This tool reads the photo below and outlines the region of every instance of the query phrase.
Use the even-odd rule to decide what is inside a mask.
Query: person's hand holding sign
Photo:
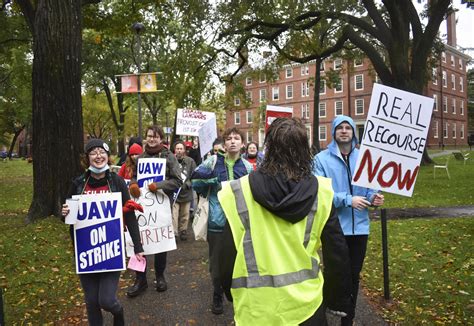
[[[382,206],[384,203],[384,195],[380,194],[382,193],[379,193],[375,194],[372,200],[372,205],[375,206]]]
[[[362,210],[370,206],[372,204],[368,201],[367,201],[366,197],[358,196],[353,196],[352,199],[352,207],[358,210]]]

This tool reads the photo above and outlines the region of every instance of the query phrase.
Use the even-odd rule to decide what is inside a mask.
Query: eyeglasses
[[[90,152],[89,155],[91,157],[103,156],[107,156],[107,152],[105,151],[98,151],[94,152]]]

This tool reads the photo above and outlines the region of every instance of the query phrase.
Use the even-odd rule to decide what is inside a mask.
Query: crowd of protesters
[[[267,131],[262,152],[254,141],[244,145],[243,133],[235,128],[228,129],[214,142],[212,150],[201,160],[199,144],[196,138],[191,141],[178,140],[170,147],[165,145],[163,129],[157,125],[147,128],[144,141],[139,137],[131,138],[126,154],[120,158],[121,167],[118,175],[109,170],[109,148],[103,140],[91,139],[85,147],[84,165],[87,171],[73,181],[69,195],[106,192],[120,192],[124,203],[125,223],[131,235],[137,260],[146,259],[140,241],[138,224],[133,211],[139,208],[131,198],[139,198],[141,191],[137,183],[137,163],[140,158],[166,158],[166,176],[164,181],[148,184],[148,191],[155,192],[160,189],[169,197],[173,229],[177,241],[188,241],[189,222],[196,204],[197,195],[207,197],[209,204],[207,239],[209,250],[209,268],[213,289],[211,312],[222,315],[224,296],[233,303],[236,323],[240,325],[326,325],[326,311],[341,317],[341,325],[353,325],[360,273],[364,262],[369,231],[368,207],[384,205],[384,196],[375,190],[350,185],[358,154],[354,123],[350,117],[338,116],[333,120],[332,141],[326,149],[314,157],[311,152],[304,124],[297,118],[277,118]],[[124,325],[124,312],[116,296],[120,272],[79,274],[85,296],[89,325],[102,325],[102,310],[112,312],[115,325]],[[167,252],[154,254],[155,288],[158,292],[166,291],[168,286],[164,275],[167,261]],[[131,298],[138,296],[148,288],[146,271],[136,273],[135,283],[128,288],[126,294]],[[62,216],[66,216],[70,209],[63,204]]]

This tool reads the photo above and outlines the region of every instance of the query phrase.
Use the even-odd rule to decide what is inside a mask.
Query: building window
[[[275,101],[279,100],[279,87],[273,87],[272,90],[272,99]]]
[[[442,62],[446,63],[446,53],[444,52],[442,52],[441,56],[442,54]]]
[[[320,104],[319,102],[319,117],[326,117],[326,104],[325,102],[321,102]]]
[[[319,94],[325,94],[326,92],[326,84],[325,80],[320,80],[320,87]]]
[[[267,96],[266,89],[260,89],[259,94],[260,92],[260,102],[265,102],[267,98]]]
[[[302,76],[307,75],[309,75],[309,67],[308,65],[305,65],[301,66],[301,74]]]
[[[266,82],[266,75],[263,73],[262,72],[259,76],[259,83],[263,83]]]
[[[460,138],[463,139],[464,139],[464,124],[461,124],[460,131]]]
[[[433,109],[434,111],[438,111],[438,98],[437,94],[433,94],[434,103],[433,105]]]
[[[324,71],[325,69],[325,65],[323,60],[320,65],[320,71]]]
[[[234,112],[234,124],[238,125],[239,123],[240,125],[240,112]]]
[[[246,111],[246,120],[247,124],[251,124],[253,122],[253,118],[252,111]]]
[[[335,116],[340,115],[344,114],[343,113],[343,101],[335,101]]]
[[[327,139],[327,127],[325,126],[319,126],[319,137],[321,141],[326,141]]]
[[[364,113],[364,100],[362,99],[356,99],[355,102],[355,109],[356,107],[355,114],[358,115],[363,115]]]
[[[463,70],[463,61],[460,57],[458,62],[459,64],[459,69]]]
[[[252,92],[250,91],[246,91],[246,100],[250,102],[252,101]]]
[[[455,87],[456,85],[455,75],[453,73],[451,76],[452,88],[452,90],[454,90],[457,88]]]
[[[286,78],[290,78],[293,77],[293,70],[290,66],[290,68],[286,68]]]
[[[456,100],[454,97],[452,100],[452,114],[456,114]]]
[[[301,97],[308,97],[309,95],[309,82],[305,82],[301,83]]]
[[[443,71],[442,74],[442,79],[443,87],[447,87],[447,76],[446,71]]]
[[[435,121],[433,127],[433,136],[434,138],[438,138],[438,121]]]
[[[464,115],[464,100],[461,100],[460,105],[460,115]]]
[[[335,93],[339,93],[343,91],[343,79],[341,78],[340,77],[335,85]]]
[[[363,59],[359,58],[360,59],[355,59],[354,62],[354,67],[358,67],[363,65]]]
[[[443,128],[443,138],[448,138],[448,124],[446,121]]]
[[[288,99],[292,99],[293,97],[293,85],[286,85],[286,98]]]
[[[238,97],[234,97],[234,105],[236,106],[240,106],[240,98]]]
[[[379,78],[378,73],[375,77],[375,83],[382,84],[380,77]]]
[[[450,55],[450,58],[451,66],[455,66],[455,59],[453,55]]]
[[[457,132],[456,128],[456,124],[454,123],[453,123],[452,128],[452,138],[455,139],[456,139],[456,130]]]
[[[334,70],[338,70],[338,69],[342,68],[342,59],[335,59],[334,62]]]
[[[247,131],[246,134],[247,141],[246,142],[248,143],[253,141],[253,135],[252,131]]]
[[[355,75],[355,90],[363,90],[364,86],[363,81],[363,75],[361,74],[359,75]]]
[[[310,118],[309,108],[309,104],[302,104],[301,107],[301,115],[302,119],[304,119],[306,120]]]
[[[437,85],[438,83],[438,75],[437,70],[438,69],[434,68],[432,70],[432,81],[434,85]]]
[[[306,131],[307,137],[309,141],[309,145],[311,148],[312,144],[312,138],[311,125],[306,124]]]
[[[246,86],[248,86],[252,85],[252,78],[250,77],[246,77]]]
[[[464,88],[463,77],[460,77],[459,82],[459,86],[460,92],[463,92]]]
[[[446,113],[448,112],[447,105],[447,97],[444,97],[443,100],[443,112]]]

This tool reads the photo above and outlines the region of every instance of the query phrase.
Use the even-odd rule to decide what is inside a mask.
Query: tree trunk
[[[15,144],[16,144],[17,139],[20,134],[24,129],[26,125],[23,125],[20,129],[16,130],[14,136],[10,145],[10,147],[7,155],[11,160]],[[25,143],[27,141],[26,137],[25,139]],[[19,154],[20,156],[20,153]]]
[[[33,126],[33,199],[27,217],[28,222],[54,214],[58,216],[73,178],[81,172],[80,155],[83,151],[83,142],[81,94],[81,0],[38,0],[36,4],[36,9],[30,17],[30,25],[33,35],[33,56],[32,93],[33,112],[32,116]]]
[[[313,120],[312,147],[312,151],[314,155],[315,155],[321,151],[320,145],[319,132],[319,126],[320,122],[319,117],[319,102],[320,98],[321,72],[321,66],[322,58],[317,58],[315,65],[314,93],[313,100]]]

